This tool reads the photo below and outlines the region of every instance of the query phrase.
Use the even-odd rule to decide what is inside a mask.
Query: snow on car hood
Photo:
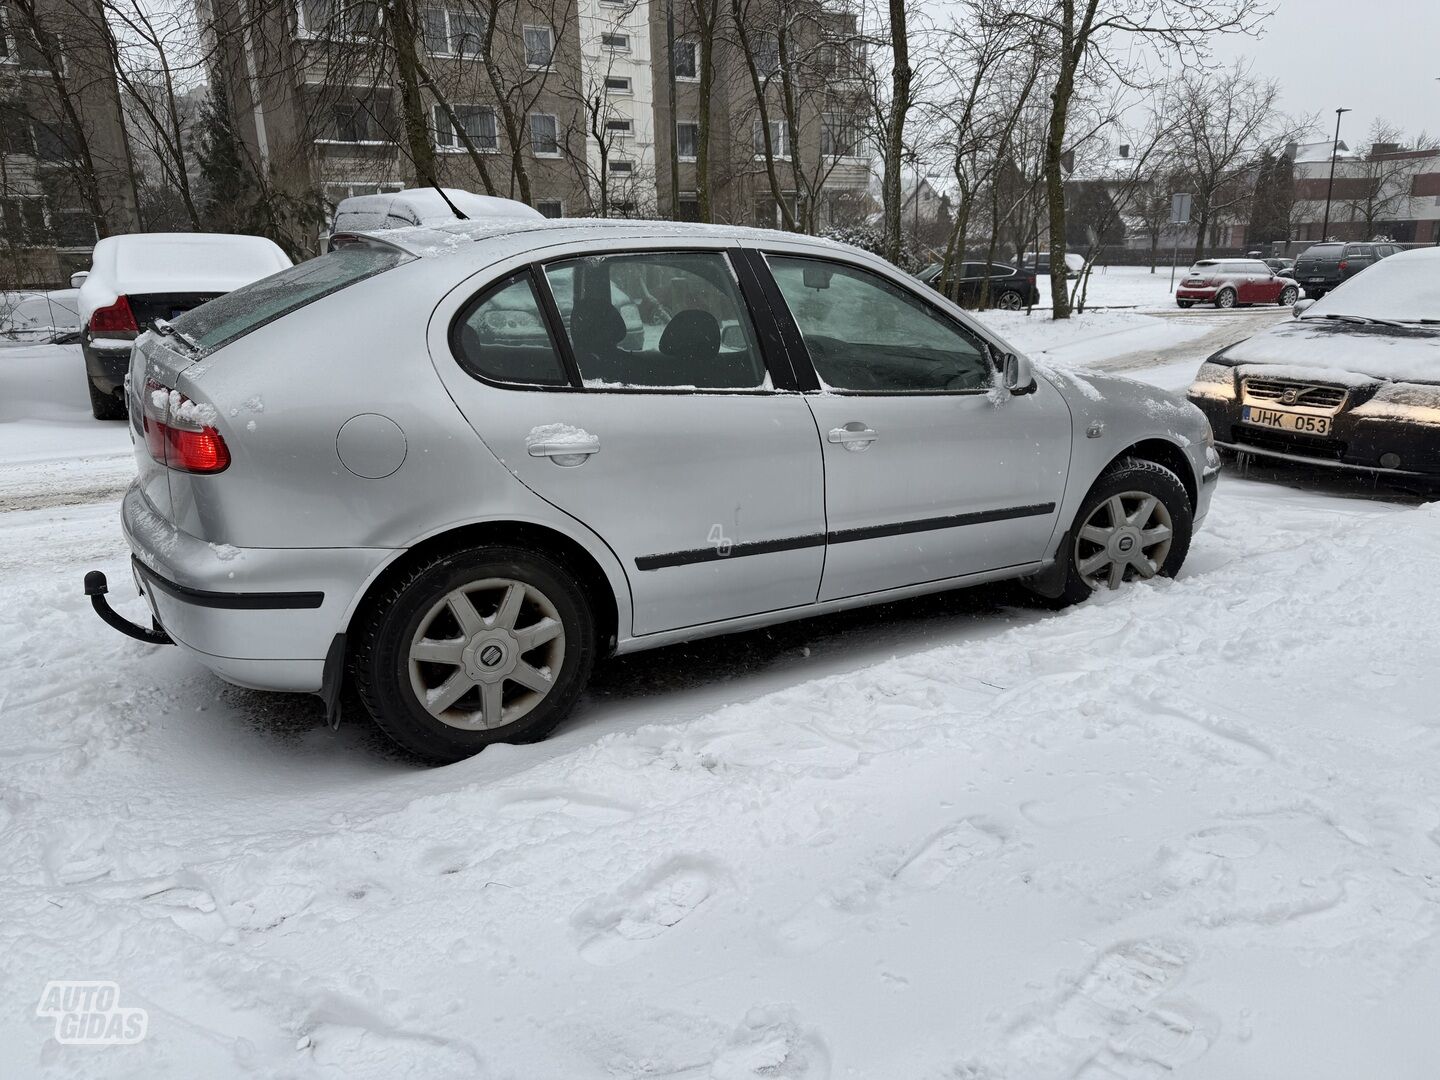
[[[95,244],[91,270],[79,293],[81,321],[87,324],[95,309],[114,303],[118,296],[169,293],[225,293],[292,266],[291,260],[275,243],[263,237],[223,234],[153,233],[106,237]]]
[[[1322,369],[1326,376],[1345,383],[1372,377],[1397,381],[1440,382],[1440,328],[1398,327],[1337,322],[1310,318],[1284,323],[1233,346],[1223,353],[1224,360],[1237,364],[1264,364],[1309,369],[1299,377],[1317,377],[1316,369]]]

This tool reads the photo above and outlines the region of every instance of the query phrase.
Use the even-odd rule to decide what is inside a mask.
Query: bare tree
[[[1373,238],[1381,224],[1403,216],[1410,203],[1410,178],[1413,168],[1405,153],[1403,130],[1378,117],[1371,125],[1366,144],[1357,158],[1344,162],[1342,183],[1337,186],[1346,194],[1340,201],[1348,210],[1351,221],[1363,222],[1365,238]],[[1436,149],[1440,142],[1422,133],[1408,150],[1423,151]]]

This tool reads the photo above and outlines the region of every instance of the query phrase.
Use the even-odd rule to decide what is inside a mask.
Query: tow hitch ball
[[[95,613],[106,623],[119,632],[140,641],[152,644],[174,644],[168,634],[156,623],[153,629],[147,629],[127,619],[112,608],[106,598],[109,583],[103,571],[94,570],[86,573],[84,580],[84,593],[90,597]]]

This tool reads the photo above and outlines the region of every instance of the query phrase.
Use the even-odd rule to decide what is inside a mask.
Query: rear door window
[[[222,347],[282,317],[349,286],[412,260],[413,256],[387,245],[371,244],[349,244],[330,253],[296,265],[223,295],[175,318],[172,326],[207,351]]]
[[[747,391],[768,389],[771,385],[750,318],[728,259],[722,252],[679,251],[591,256],[545,265],[545,276],[570,343],[583,385],[599,389],[681,389]]]

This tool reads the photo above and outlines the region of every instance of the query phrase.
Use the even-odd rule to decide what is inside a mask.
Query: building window
[[[361,143],[378,141],[373,118],[360,102],[337,102],[331,104],[330,117],[329,138],[334,141],[345,143]]]
[[[534,208],[546,218],[560,218],[564,216],[564,209],[563,202],[558,199],[539,199],[534,202]]]
[[[863,69],[864,57],[862,48],[858,43],[844,42],[830,42],[821,46],[820,55],[820,72],[838,81],[848,81],[859,77]]]
[[[299,29],[302,36],[338,39],[364,39],[371,36],[379,22],[379,8],[375,0],[299,0]]]
[[[680,80],[697,80],[699,71],[698,52],[697,42],[684,40],[676,40],[674,44],[672,59],[675,77]]]
[[[0,233],[10,242],[18,246],[38,246],[51,243],[52,238],[44,201],[40,196],[13,196],[0,198]]]
[[[0,63],[15,64],[21,71],[45,73],[49,70],[35,37],[28,26],[16,24],[13,16],[9,15],[4,4],[0,2]],[[65,66],[63,54],[61,60],[62,73]]]
[[[778,35],[768,32],[761,32],[756,39],[755,50],[755,62],[758,73],[764,78],[768,78],[774,75],[779,71],[780,61]]]
[[[784,121],[770,121],[771,151],[776,158],[788,158],[790,154],[790,141],[788,124]],[[756,118],[753,122],[753,135],[754,153],[757,158],[763,158],[765,154],[764,128],[760,119]]]
[[[525,26],[523,30],[526,66],[532,69],[548,69],[552,63],[554,48],[554,36],[551,28],[544,26]]]
[[[631,40],[629,34],[615,33],[601,33],[601,46],[608,50],[620,52],[628,52],[631,47]]]
[[[604,80],[604,85],[606,90],[611,93],[620,94],[630,94],[632,90],[632,85],[630,77],[618,76],[606,76]]]
[[[453,104],[451,108],[460,127],[477,150],[494,151],[498,149],[498,131],[495,110],[489,106],[461,104]],[[465,144],[456,131],[455,126],[440,105],[436,104],[433,108],[436,147],[441,149],[460,151],[466,150]]]
[[[683,192],[679,194],[677,220],[697,223],[700,219],[698,195],[692,192],[688,193]]]
[[[851,113],[828,113],[823,116],[821,135],[821,152],[823,156],[838,157],[860,157],[861,137],[859,120]]]
[[[482,54],[485,31],[485,16],[477,11],[457,8],[427,7],[422,10],[421,30],[424,47],[430,54],[477,57]]]
[[[681,161],[693,161],[697,159],[700,134],[699,122],[685,121],[676,123],[677,155]]]
[[[538,157],[560,157],[560,148],[558,138],[558,120],[554,114],[531,113],[529,118],[532,153]]]
[[[628,175],[633,174],[635,164],[633,160],[621,158],[613,158],[608,161],[608,170],[611,174],[624,175]]]
[[[610,119],[605,122],[604,129],[606,133],[618,139],[628,138],[633,132],[633,120],[627,119]]]

